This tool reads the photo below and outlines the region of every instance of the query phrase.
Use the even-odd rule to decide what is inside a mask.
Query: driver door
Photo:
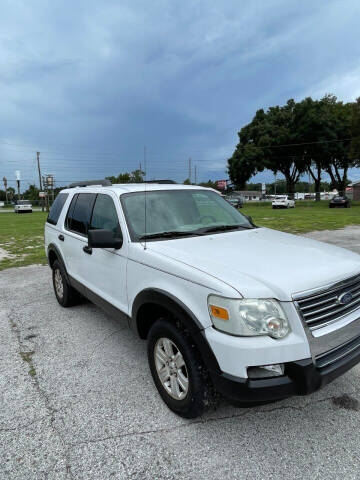
[[[128,245],[125,239],[122,246],[118,251],[112,248],[93,248],[90,254],[82,250],[83,259],[82,263],[84,284],[93,292],[122,311],[128,313],[126,282],[127,251]],[[120,222],[120,203],[117,197],[110,193],[106,193],[97,194],[92,212],[89,229],[104,229],[111,230],[116,238],[123,238]]]

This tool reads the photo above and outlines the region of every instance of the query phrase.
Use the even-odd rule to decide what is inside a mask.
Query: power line
[[[344,139],[329,140],[310,142],[295,143],[289,144],[274,145],[260,146],[256,145],[256,148],[278,148],[294,146],[301,146],[306,145],[321,144],[326,143],[341,142],[350,141],[353,139],[351,138],[346,138]],[[247,143],[249,144],[244,144],[247,145],[251,145],[251,143]]]

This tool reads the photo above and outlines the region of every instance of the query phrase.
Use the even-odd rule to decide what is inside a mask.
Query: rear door
[[[64,257],[68,274],[80,282],[84,284],[84,268],[82,264],[87,257],[82,248],[87,244],[87,236],[92,210],[96,197],[96,193],[79,193],[74,195],[70,204],[64,223],[64,239],[62,242],[62,249],[64,252]]]
[[[104,229],[111,230],[115,238],[123,238],[123,244],[121,248],[117,250],[108,248],[96,248],[92,249],[91,253],[82,252],[81,274],[84,284],[97,295],[126,313],[128,313],[128,309],[126,284],[127,251],[128,245],[122,233],[124,230],[121,225],[122,221],[120,202],[116,195],[110,192],[97,194],[93,208],[90,222],[89,229]]]

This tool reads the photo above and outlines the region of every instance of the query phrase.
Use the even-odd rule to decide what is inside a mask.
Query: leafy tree
[[[34,201],[38,201],[39,199],[39,189],[34,185],[30,185],[28,189],[23,193],[23,198],[29,200]]]
[[[351,127],[350,125],[351,138],[352,138],[350,146],[350,158],[356,162],[356,166],[360,166],[360,97],[352,104],[351,119]]]
[[[216,182],[212,181],[210,179],[206,182],[203,182],[199,183],[199,186],[207,187],[208,188],[212,188],[220,191]]]
[[[295,185],[306,168],[306,162],[302,151],[298,144],[298,135],[296,111],[296,102],[291,99],[283,106],[270,107],[266,112],[262,110],[257,111],[254,119],[239,132],[239,142],[232,157],[228,161],[228,169],[231,180],[238,186],[243,187],[246,181],[253,175],[266,169],[270,170],[274,173],[281,172],[285,177],[287,188],[287,192],[291,198],[295,191]]]
[[[131,183],[141,183],[145,180],[144,179],[145,172],[139,169],[130,172],[121,173],[117,176],[111,176],[105,177],[108,179],[114,184]]]
[[[10,201],[14,199],[15,195],[15,189],[12,187],[8,187],[7,190],[8,194],[8,198]]]
[[[348,182],[347,174],[350,167],[356,166],[356,161],[350,158],[350,143],[351,127],[353,104],[349,103],[345,104],[336,101],[336,96],[333,101],[329,106],[331,118],[331,125],[334,141],[325,144],[326,155],[322,163],[324,169],[330,177],[332,186],[340,192],[344,192]]]
[[[183,184],[186,185],[191,185],[191,182],[189,178],[188,178],[184,180]]]

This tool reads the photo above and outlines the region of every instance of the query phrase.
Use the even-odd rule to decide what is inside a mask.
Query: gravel
[[[249,409],[235,408],[222,401],[217,409],[196,420],[181,419],[168,410],[154,388],[147,365],[145,342],[136,338],[123,322],[113,320],[89,302],[66,310],[58,305],[52,290],[50,270],[42,265],[10,269],[0,272],[0,360],[1,368],[0,385],[1,399],[0,420],[0,479],[142,479],[231,479],[238,478],[261,479],[356,479],[360,470],[359,443],[360,420],[359,403],[360,366],[356,367],[322,390],[307,397],[296,397],[270,405]],[[340,231],[310,233],[310,237],[344,245],[360,253],[360,227],[349,227]]]

